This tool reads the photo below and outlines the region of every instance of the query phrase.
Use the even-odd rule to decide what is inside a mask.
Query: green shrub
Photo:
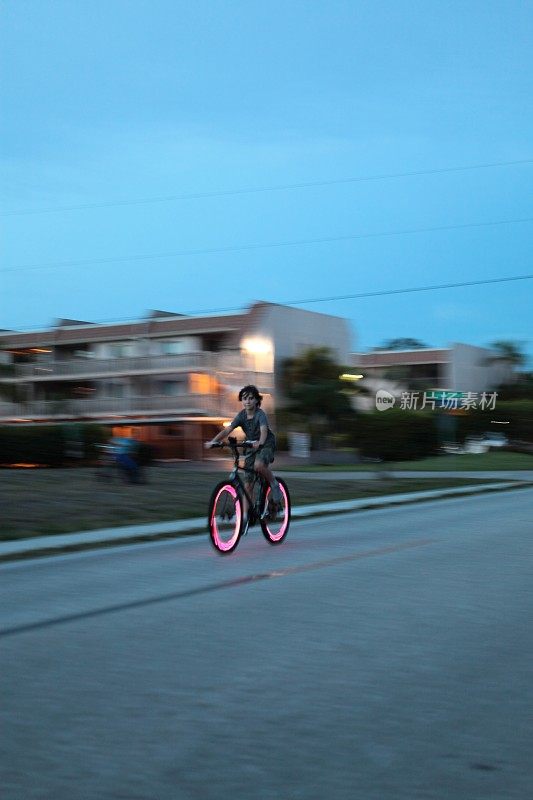
[[[40,464],[52,466],[60,466],[63,462],[64,442],[60,426],[43,426],[22,427],[8,426],[0,427],[0,462],[6,464],[19,463]]]
[[[381,459],[385,461],[418,459],[434,454],[439,447],[436,422],[431,413],[411,412],[393,409],[383,412],[378,411],[358,416],[352,430],[352,444],[359,449],[362,456]]]
[[[103,426],[89,424],[82,424],[74,426],[58,425],[0,426],[0,464],[28,463],[56,467],[61,466],[69,459],[69,444],[74,440],[79,443],[79,463],[94,460],[96,453],[96,445],[107,440],[108,434]]]
[[[288,451],[289,447],[288,439],[288,435],[285,431],[281,431],[276,433],[276,451]]]
[[[457,417],[458,423],[458,440],[463,441],[466,436],[482,434],[493,431],[505,434],[509,439],[533,442],[533,400],[515,400],[511,401],[496,402],[494,411],[483,411],[478,409],[464,416]],[[498,423],[509,423],[507,424],[493,424]]]
[[[148,444],[144,442],[138,442],[135,454],[135,456],[140,467],[150,466],[154,462],[155,452],[153,446]]]
[[[86,461],[93,462],[99,457],[98,445],[105,444],[111,436],[110,430],[104,426],[97,424],[85,424],[81,427],[83,428],[84,455]]]
[[[435,454],[444,440],[454,440],[458,443],[463,443],[466,437],[496,431],[504,433],[509,439],[533,442],[533,400],[518,400],[498,403],[493,411],[479,409],[458,415],[440,414],[436,411],[420,412],[409,412],[398,409],[362,414],[349,426],[352,445],[358,448],[364,457],[379,458],[385,461],[419,459]],[[501,425],[493,423],[504,422],[509,424]]]

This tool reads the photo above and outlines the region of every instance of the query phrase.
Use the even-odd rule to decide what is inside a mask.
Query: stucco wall
[[[248,334],[272,339],[276,367],[283,359],[295,356],[311,347],[325,346],[331,349],[334,357],[340,364],[348,363],[352,344],[349,323],[343,318],[287,307],[265,304],[254,320]]]
[[[490,363],[489,358],[496,356],[495,352],[487,348],[483,348],[470,345],[455,343],[452,347],[452,355],[450,367],[450,389],[457,391],[467,391],[474,392],[493,391],[502,383],[512,379],[512,370],[509,365],[499,362]]]

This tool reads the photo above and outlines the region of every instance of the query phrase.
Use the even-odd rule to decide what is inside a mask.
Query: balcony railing
[[[5,402],[1,401],[0,404],[0,419],[5,418],[11,418],[18,417],[22,416],[24,410],[22,405],[17,403]]]
[[[112,398],[71,399],[52,401],[31,401],[21,404],[0,403],[0,418],[7,419],[21,418],[28,419],[65,419],[81,417],[100,418],[113,415],[128,416],[163,414],[167,416],[182,415],[233,416],[235,412],[234,402],[218,395],[194,394],[174,396],[163,396]]]
[[[37,382],[73,378],[95,378],[134,375],[159,374],[178,372],[192,372],[196,370],[214,373],[220,372],[241,373],[253,373],[251,361],[237,353],[207,353],[199,352],[168,356],[132,356],[128,358],[108,358],[104,359],[88,358],[80,358],[67,361],[43,361],[33,364],[16,364],[14,374],[8,381],[25,382],[23,381]]]
[[[16,365],[15,370],[15,378],[36,381],[49,380],[58,378],[111,376],[182,371],[190,371],[196,369],[211,369],[216,368],[217,354],[200,352],[166,356],[143,356],[109,359],[73,359],[65,361],[51,361],[32,364]]]

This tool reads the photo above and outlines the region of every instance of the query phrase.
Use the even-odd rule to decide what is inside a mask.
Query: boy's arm
[[[237,427],[237,425],[234,420],[229,426],[225,428],[213,437],[213,439],[205,443],[204,448],[209,449],[215,444],[224,439],[228,437],[233,430]]]
[[[260,424],[260,436],[259,441],[254,443],[253,448],[257,449],[265,444],[267,438],[268,432],[268,428],[267,424]]]

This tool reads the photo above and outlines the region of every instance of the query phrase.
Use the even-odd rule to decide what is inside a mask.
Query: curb
[[[38,557],[108,546],[146,542],[204,531],[208,531],[205,517],[182,520],[79,532],[75,533],[35,537],[29,539],[9,541],[0,543],[0,562],[4,562],[31,557]],[[344,501],[338,501],[294,507],[291,516],[295,519],[363,510],[377,509],[389,506],[409,504],[444,498],[531,487],[533,482],[516,480],[480,486],[460,487],[388,495]]]

